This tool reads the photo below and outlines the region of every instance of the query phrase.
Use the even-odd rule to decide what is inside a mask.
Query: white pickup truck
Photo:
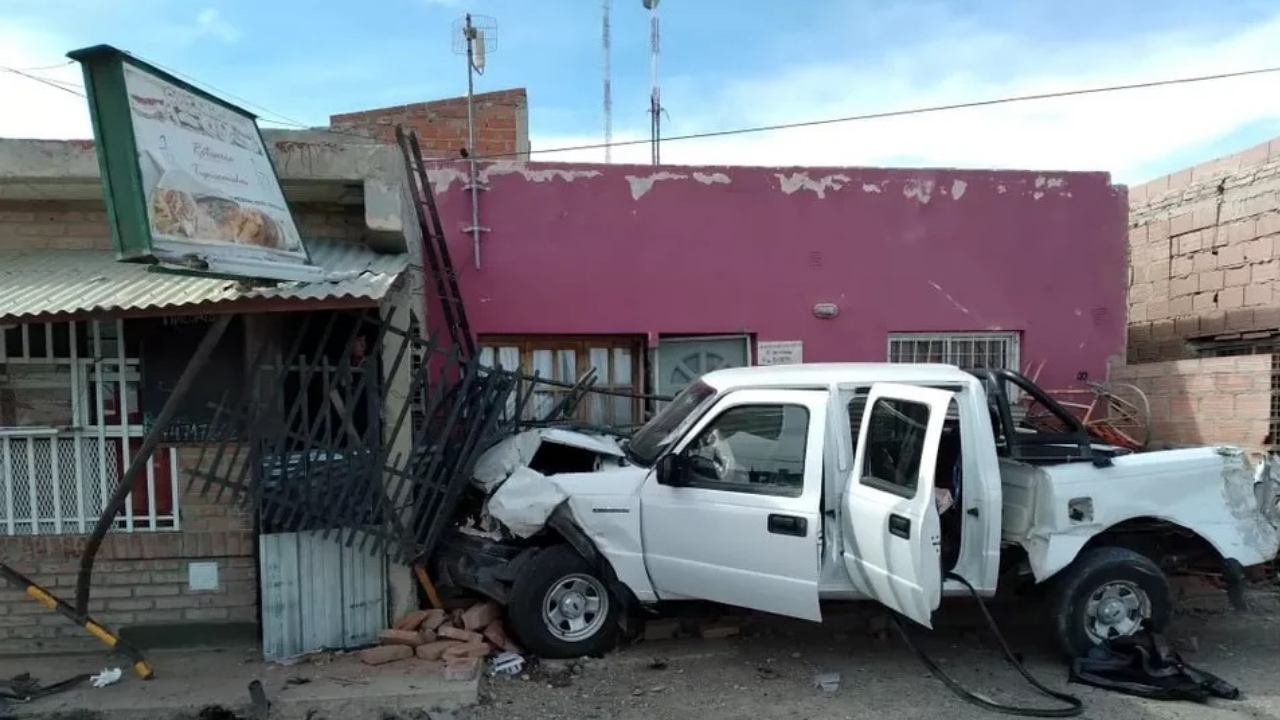
[[[1278,551],[1276,484],[1268,459],[1257,473],[1237,447],[1210,447],[1134,453],[1096,443],[1076,418],[1017,372],[970,373],[953,366],[849,363],[742,368],[711,372],[689,387],[625,442],[611,443],[589,435],[543,439],[596,452],[569,472],[538,471],[527,453],[498,446],[489,460],[483,513],[494,510],[490,531],[452,532],[434,557],[435,571],[442,581],[486,594],[506,606],[510,629],[529,650],[543,657],[576,657],[610,650],[634,617],[664,601],[703,600],[821,622],[823,601],[873,600],[927,627],[945,595],[969,593],[946,573],[961,575],[983,596],[994,596],[998,586],[1047,591],[1051,621],[1064,651],[1076,656],[1107,637],[1131,633],[1147,618],[1159,629],[1169,620],[1173,601],[1168,575],[1191,568],[1222,572],[1238,601],[1243,568],[1271,561]],[[1027,398],[1060,420],[1061,434],[1032,430],[1018,418]]]

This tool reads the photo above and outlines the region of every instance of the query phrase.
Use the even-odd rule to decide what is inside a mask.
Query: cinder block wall
[[[1270,444],[1272,392],[1271,385],[1273,355],[1249,355],[1139,364],[1113,368],[1109,377],[1112,381],[1133,383],[1147,393],[1151,406],[1153,443],[1195,444],[1218,443],[1233,444],[1256,451]]]
[[[330,127],[336,130],[367,132],[386,142],[394,142],[395,125],[404,125],[415,130],[425,155],[429,157],[458,158],[461,150],[467,146],[467,102],[465,96],[436,101],[362,111],[330,116]],[[530,148],[528,130],[528,102],[526,89],[518,89],[476,94],[473,99],[476,123],[476,149],[478,157],[513,159],[528,159]]]
[[[1280,160],[1280,138],[1233,155],[1189,168],[1130,189],[1130,251],[1128,359],[1132,364],[1189,357],[1185,341],[1231,332],[1247,332],[1280,328]]]
[[[187,470],[198,461],[200,446],[179,446],[181,532],[135,533],[112,532],[102,547],[95,567],[91,608],[97,618],[117,630],[174,623],[226,626],[228,640],[233,632],[249,634],[257,622],[258,595],[255,547],[251,519],[228,500],[218,504],[187,491]],[[110,251],[112,245],[103,205],[100,201],[68,202],[32,202],[0,201],[0,250],[55,249]],[[94,650],[102,645],[78,627],[0,582],[0,654],[14,654]],[[85,539],[83,535],[0,537],[0,558],[70,602],[73,598],[78,564]],[[300,204],[293,209],[304,235],[359,242],[366,228],[362,208],[327,204]],[[194,561],[218,562],[220,588],[211,592],[190,592],[187,588],[189,564]]]

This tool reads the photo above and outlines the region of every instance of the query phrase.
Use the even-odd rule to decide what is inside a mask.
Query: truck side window
[[[928,405],[890,398],[881,398],[874,405],[868,419],[869,427],[861,474],[861,483],[906,498],[915,497],[923,451],[923,444],[930,411]]]
[[[712,489],[792,497],[798,497],[803,493],[805,458],[810,417],[808,409],[800,404],[738,405],[720,414],[684,451],[691,485]]]

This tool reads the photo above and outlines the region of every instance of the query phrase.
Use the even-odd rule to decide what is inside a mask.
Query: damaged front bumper
[[[512,584],[523,568],[542,548],[535,545],[522,546],[452,530],[441,537],[432,565],[433,575],[441,584],[465,589],[481,594],[505,606],[508,601]]]

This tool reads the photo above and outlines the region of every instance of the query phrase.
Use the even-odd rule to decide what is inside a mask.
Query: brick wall
[[[456,158],[467,145],[467,102],[465,96],[442,100],[335,115],[330,117],[330,126],[336,130],[368,132],[387,142],[394,142],[395,125],[405,125],[417,133],[424,155]],[[528,101],[525,89],[521,88],[474,95],[476,126],[476,153],[478,157],[501,157],[527,159],[530,150],[528,132]]]
[[[1205,163],[1130,189],[1130,255],[1128,359],[1134,363],[1189,357],[1186,340],[1225,334],[1280,329],[1280,194],[1280,138],[1237,154]]]
[[[1109,376],[1112,381],[1133,383],[1146,393],[1151,405],[1153,444],[1157,447],[1163,443],[1186,444],[1225,443],[1257,450],[1270,444],[1272,394],[1271,383],[1273,355],[1251,355],[1138,364],[1113,368]]]
[[[28,249],[112,250],[113,246],[103,203],[99,201],[0,201],[0,251]],[[329,203],[302,203],[293,206],[295,221],[304,237],[356,241],[361,241],[367,229],[362,207]]]
[[[131,533],[113,532],[108,535],[95,561],[90,608],[96,619],[118,631],[131,626],[194,623],[253,624],[257,622],[257,582],[254,539],[250,518],[229,503],[217,504],[188,491],[185,475],[180,481],[181,532]],[[0,654],[99,650],[101,643],[61,616],[43,608],[18,590],[0,585]],[[0,558],[67,601],[73,603],[79,559],[84,546],[85,536],[0,536]],[[219,590],[194,592],[188,589],[188,566],[193,561],[218,563]],[[182,470],[195,465],[199,448],[183,447],[179,453]]]

